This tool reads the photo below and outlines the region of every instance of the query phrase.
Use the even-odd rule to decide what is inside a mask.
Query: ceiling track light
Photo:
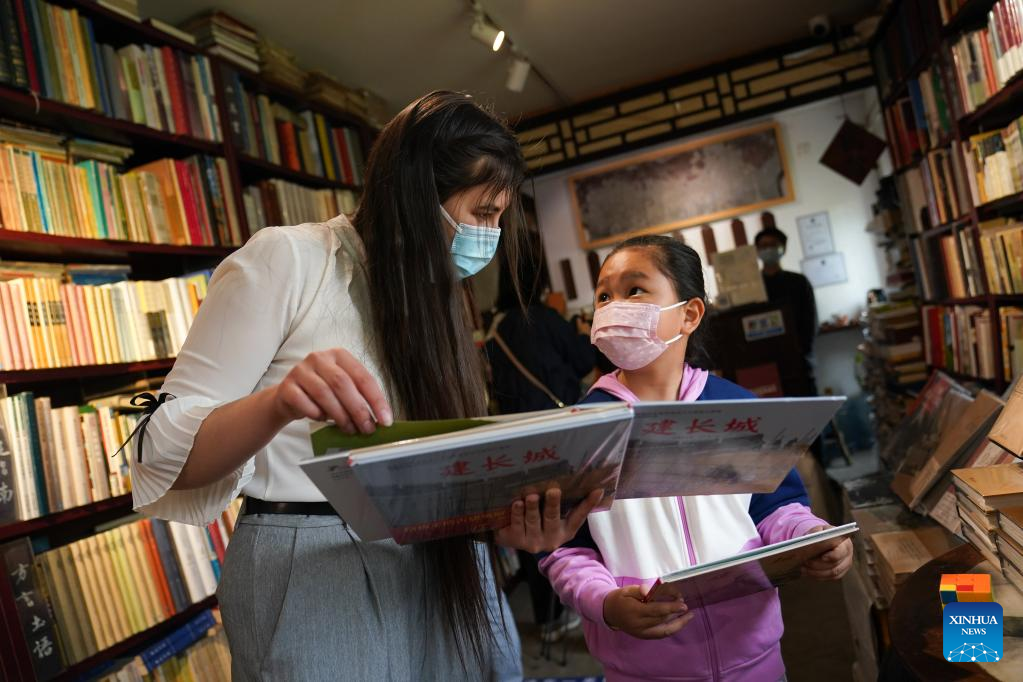
[[[506,81],[506,88],[513,92],[519,93],[523,91],[527,79],[532,67],[531,63],[523,56],[516,54],[510,64]]]
[[[481,11],[477,11],[471,30],[471,36],[489,47],[495,52],[499,51],[505,40],[505,32],[489,21]]]

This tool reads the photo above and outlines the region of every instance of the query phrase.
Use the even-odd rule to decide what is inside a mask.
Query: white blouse
[[[240,249],[222,262],[212,276],[208,291],[175,363],[161,390],[176,396],[157,409],[146,430],[141,463],[131,457],[134,508],[153,516],[193,524],[206,524],[216,517],[240,493],[272,501],[321,501],[325,499],[297,465],[311,456],[308,420],[292,421],[239,469],[214,484],[191,490],[171,490],[190,452],[196,434],[207,415],[217,407],[281,382],[288,372],[311,352],[341,347],[350,352],[368,369],[388,396],[372,334],[371,309],[362,242],[348,221],[341,215],[325,223],[261,229]]]

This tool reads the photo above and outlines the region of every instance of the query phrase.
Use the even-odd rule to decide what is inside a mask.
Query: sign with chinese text
[[[21,628],[37,680],[43,681],[51,679],[60,673],[63,668],[52,615],[49,605],[35,585],[34,557],[30,541],[24,538],[0,547],[8,584],[13,595]]]

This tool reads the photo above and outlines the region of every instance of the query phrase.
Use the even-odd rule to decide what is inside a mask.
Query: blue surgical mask
[[[499,228],[472,225],[456,222],[441,205],[440,210],[445,219],[451,224],[455,231],[450,250],[459,279],[473,276],[485,267],[492,259],[496,252],[501,232]]]

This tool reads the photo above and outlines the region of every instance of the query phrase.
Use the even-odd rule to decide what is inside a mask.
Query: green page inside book
[[[397,421],[386,427],[379,427],[371,434],[348,434],[333,424],[327,424],[311,432],[311,437],[314,456],[347,451],[374,446],[384,445],[408,440],[458,432],[494,423],[484,419],[451,419],[443,420]]]

